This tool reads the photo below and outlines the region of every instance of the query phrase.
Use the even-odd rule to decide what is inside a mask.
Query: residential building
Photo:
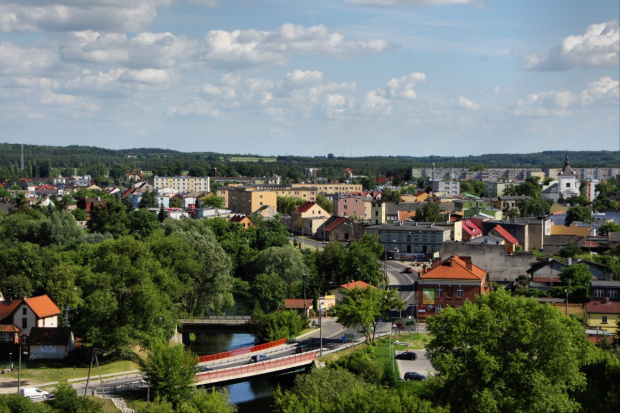
[[[588,329],[599,329],[609,331],[615,333],[620,327],[617,322],[618,316],[620,316],[620,302],[616,301],[611,301],[607,298],[603,301],[591,301],[583,305],[583,322]]]
[[[432,181],[433,194],[444,194],[448,196],[456,196],[460,194],[460,182],[455,180],[443,180],[441,181]]]
[[[372,288],[376,288],[376,287],[363,281],[354,281],[352,280],[342,285],[329,291],[329,295],[335,297],[335,302],[339,302],[344,296],[342,292],[344,290],[352,290],[356,288],[364,289],[369,287]]]
[[[275,191],[261,188],[263,187],[228,187],[228,200],[227,204],[231,211],[238,214],[250,215],[267,204],[277,211],[277,197],[278,195]],[[218,195],[219,193],[221,188],[218,188]]]
[[[276,209],[272,207],[269,205],[263,205],[257,210],[253,213],[253,215],[258,216],[260,216],[265,219],[270,220],[268,219],[273,219],[277,213]]]
[[[323,217],[326,219],[331,216],[328,212],[315,202],[306,201],[306,202],[294,209],[291,213],[291,217],[289,229],[294,232],[301,232],[304,227],[303,219],[317,217]]]
[[[301,316],[305,318],[309,318],[310,312],[313,308],[312,304],[313,300],[309,299],[303,300],[305,299],[285,299],[284,308],[286,310],[294,310],[298,312]]]
[[[335,216],[331,216],[316,230],[316,238],[325,241],[356,241],[362,239],[365,230],[349,218]]]
[[[432,315],[441,315],[441,310],[447,306],[456,307],[462,306],[466,300],[475,301],[476,296],[490,291],[489,276],[485,270],[473,264],[470,257],[454,255],[442,261],[434,259],[430,269],[424,267],[417,282],[416,302],[418,317],[423,318]]]
[[[501,238],[505,241],[504,245],[506,246],[506,253],[510,255],[514,254],[520,245],[518,240],[500,225],[498,224],[492,229],[488,232],[488,235],[497,237]]]
[[[544,237],[550,235],[551,220],[545,217],[536,218],[516,218],[501,220],[487,220],[482,222],[482,228],[483,235],[487,235],[498,224],[502,226],[506,231],[517,239],[518,243],[522,246],[524,251],[538,250],[542,249],[544,245]]]
[[[30,330],[34,327],[48,327],[53,328],[58,327],[58,316],[62,313],[47,295],[42,295],[29,298],[24,297],[20,300],[0,301],[0,325],[12,325],[18,328],[20,337],[25,338],[29,336]]]
[[[29,352],[29,359],[64,359],[69,353],[75,349],[75,338],[70,328],[62,327],[55,328],[43,327],[33,327],[27,340]]]
[[[601,300],[608,299],[611,301],[620,301],[620,281],[593,279],[590,283],[590,298],[593,300]]]
[[[371,202],[360,196],[345,196],[338,196],[334,197],[333,202],[334,207],[333,214],[339,216],[347,217],[356,216],[363,220],[369,220],[371,216]]]
[[[348,195],[355,192],[362,192],[362,184],[333,183],[329,183],[323,184],[317,183],[307,184],[303,183],[290,185],[294,188],[313,188],[321,194],[340,195]]]
[[[171,177],[166,177],[154,176],[154,186],[156,189],[163,188],[171,188],[182,192],[203,191],[210,192],[210,177],[173,176]]]
[[[233,223],[237,223],[241,225],[244,229],[248,229],[249,227],[254,226],[254,225],[251,220],[247,216],[241,215],[235,215],[229,218],[229,222]]]

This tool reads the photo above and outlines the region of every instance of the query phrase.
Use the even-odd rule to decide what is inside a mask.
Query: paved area
[[[406,360],[396,360],[399,370],[400,374],[400,378],[403,379],[405,372],[416,372],[428,376],[434,374],[434,370],[430,362],[427,358],[425,348],[420,350],[411,350],[416,352],[418,359],[414,361]],[[404,351],[397,351],[396,354],[403,352]]]

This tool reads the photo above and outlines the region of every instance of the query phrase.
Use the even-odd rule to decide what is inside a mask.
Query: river
[[[270,412],[273,401],[273,393],[278,385],[284,390],[292,387],[294,375],[288,374],[280,376],[263,376],[246,381],[223,386],[219,386],[215,388],[224,388],[230,393],[231,403],[239,405],[239,413],[255,413]],[[213,354],[246,347],[254,346],[254,335],[215,329],[209,332],[195,333],[196,339],[189,344],[189,348],[198,355]]]

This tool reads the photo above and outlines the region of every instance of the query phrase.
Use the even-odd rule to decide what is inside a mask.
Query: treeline
[[[110,176],[117,184],[124,174],[133,170],[148,171],[156,175],[165,176],[187,173],[194,176],[212,176],[217,172],[217,176],[268,176],[279,175],[287,181],[298,181],[304,178],[304,168],[321,168],[320,177],[342,180],[345,168],[352,168],[355,175],[374,177],[394,177],[397,182],[409,180],[411,167],[429,167],[433,164],[438,167],[460,167],[476,170],[493,167],[562,167],[566,155],[570,156],[572,167],[620,167],[620,151],[550,151],[526,154],[493,154],[457,157],[437,156],[416,157],[398,156],[337,157],[330,154],[324,157],[278,156],[276,162],[263,162],[258,156],[256,162],[235,161],[234,155],[205,152],[188,153],[154,148],[142,148],[113,150],[89,146],[73,146],[61,147],[34,145],[23,145],[24,170],[21,169],[21,144],[0,144],[0,179],[17,179],[21,177],[52,177],[73,175],[75,170],[80,175],[88,174],[100,180]]]

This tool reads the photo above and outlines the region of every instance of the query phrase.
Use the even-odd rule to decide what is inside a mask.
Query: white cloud
[[[580,92],[576,93],[569,90],[559,90],[545,91],[540,93],[527,95],[526,97],[517,101],[514,114],[519,116],[524,115],[544,116],[559,115],[569,115],[573,109],[582,108],[594,105],[617,105],[620,95],[619,88],[620,82],[609,77],[603,77],[596,81],[589,83],[585,89]]]
[[[314,85],[319,84],[323,82],[323,73],[318,71],[309,71],[295,70],[295,71],[286,75],[290,83],[296,85]]]
[[[215,108],[213,103],[197,98],[192,98],[182,105],[180,106],[174,106],[168,109],[167,116],[190,116],[194,115],[210,117],[216,118],[221,116],[223,114],[216,108]]]
[[[619,22],[615,20],[609,22],[590,25],[583,34],[567,37],[549,51],[542,53],[519,53],[520,57],[524,60],[524,68],[532,70],[565,70],[575,67],[618,67],[620,63],[620,39]]]
[[[16,45],[11,43],[0,43],[0,75],[17,75],[21,76],[41,74],[47,73],[48,71],[59,63],[57,55],[53,50],[38,48],[34,47],[30,48],[20,48]]]
[[[392,113],[392,107],[389,100],[382,96],[376,91],[372,91],[364,94],[361,109],[365,114],[370,115],[388,115]]]
[[[138,32],[142,30],[154,20],[157,14],[157,8],[170,4],[175,0],[56,0],[52,2],[44,0],[4,0],[0,6],[0,32],[58,31],[77,31],[90,29],[99,31],[114,32]]]
[[[406,76],[397,79],[393,78],[389,80],[386,87],[388,96],[394,98],[416,99],[417,95],[414,89],[417,83],[426,81],[426,74],[414,72]]]
[[[128,67],[139,68],[149,67],[154,68],[168,68],[173,66],[177,60],[186,57],[195,51],[198,42],[182,37],[177,37],[170,33],[159,33],[143,32],[130,39],[125,34],[103,33],[89,30],[80,32],[73,32],[68,40],[60,48],[60,55],[63,61],[85,63],[118,63]]]
[[[214,7],[218,5],[219,4],[219,0],[189,0],[190,4],[191,3],[199,4],[211,7]]]
[[[365,6],[388,7],[392,7],[396,6],[407,7],[432,6],[449,5],[472,4],[480,4],[484,2],[480,0],[344,0],[345,3]]]
[[[229,64],[239,65],[260,64],[284,64],[294,55],[323,55],[342,59],[362,54],[379,53],[387,49],[389,45],[386,40],[356,41],[345,40],[344,35],[337,33],[332,33],[323,25],[307,27],[287,23],[281,26],[279,30],[269,32],[254,30],[237,30],[230,32],[222,30],[213,30],[207,33],[200,58],[212,64],[218,65]]]
[[[451,99],[447,101],[442,102],[442,105],[447,105],[459,109],[474,110],[478,110],[480,107],[480,105],[462,96],[457,98]]]

